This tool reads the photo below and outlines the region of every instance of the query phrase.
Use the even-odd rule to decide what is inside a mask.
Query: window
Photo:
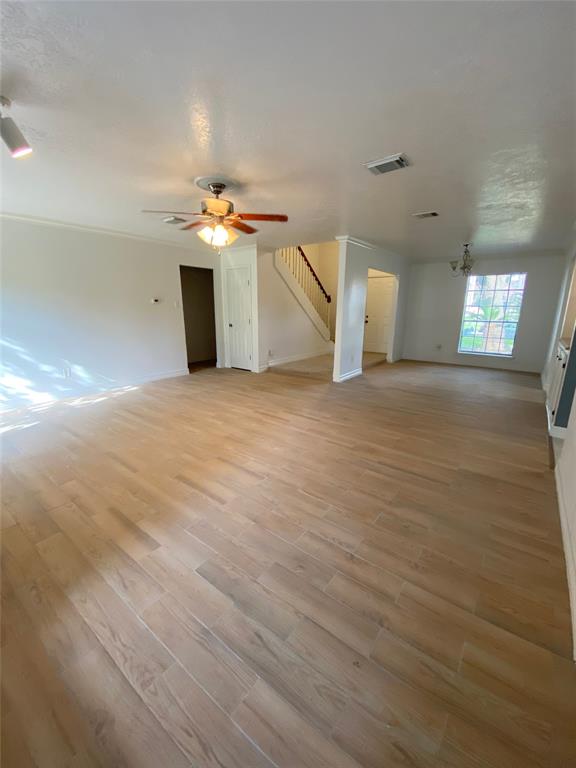
[[[466,295],[458,351],[462,353],[473,353],[508,356],[512,355],[524,292],[526,274],[470,276],[467,281]]]

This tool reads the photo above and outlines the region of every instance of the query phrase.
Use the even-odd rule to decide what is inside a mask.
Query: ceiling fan
[[[180,229],[189,230],[202,227],[196,234],[206,243],[216,248],[227,246],[236,240],[238,236],[236,230],[248,234],[257,233],[257,229],[245,223],[247,221],[269,221],[284,222],[288,221],[288,216],[281,214],[235,213],[232,201],[220,198],[227,185],[220,181],[201,180],[198,184],[210,191],[215,196],[201,200],[201,213],[193,212],[150,210],[144,210],[145,213],[167,214],[171,219],[171,223],[179,223],[186,221],[179,216],[196,216],[198,220],[187,223]]]

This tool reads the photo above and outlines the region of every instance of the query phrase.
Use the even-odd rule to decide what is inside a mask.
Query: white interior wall
[[[448,263],[434,263],[414,264],[411,268],[403,357],[407,359],[475,366],[495,367],[512,370],[541,372],[545,364],[565,269],[565,258],[562,254],[549,252],[506,258],[494,258],[477,261],[474,266],[474,274],[504,274],[518,272],[527,273],[523,304],[512,358],[458,353],[457,349],[465,297],[466,279],[462,277],[453,277]]]
[[[396,275],[398,279],[398,290],[396,308],[394,342],[387,359],[392,362],[401,356],[403,341],[403,331],[406,308],[409,266],[404,258],[394,253],[355,239],[344,237],[339,239],[338,303],[336,321],[335,355],[333,381],[340,382],[361,374],[364,330],[364,321],[368,273],[369,267]]]
[[[308,315],[304,310],[274,266],[274,252],[262,250],[258,255],[258,298],[260,327],[259,350],[261,371],[270,366],[327,353],[332,350],[332,345],[324,339]]]
[[[198,243],[197,250],[142,239],[75,227],[4,217],[1,221],[2,269],[2,348],[5,407],[22,407],[59,398],[188,373],[179,270],[180,264],[214,268],[214,286],[220,283],[218,256]],[[218,357],[222,352],[221,294],[215,290]],[[159,304],[151,304],[151,298],[160,298]],[[195,236],[190,244],[196,247]]]

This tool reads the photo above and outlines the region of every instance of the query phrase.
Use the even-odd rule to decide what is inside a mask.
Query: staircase
[[[330,340],[330,311],[331,297],[325,289],[301,246],[296,246],[279,249],[275,252],[275,265],[295,295],[306,310],[320,332],[325,339]]]

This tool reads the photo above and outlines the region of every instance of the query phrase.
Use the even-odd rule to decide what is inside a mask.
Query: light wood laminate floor
[[[395,768],[569,768],[576,765],[576,674],[572,661],[565,568],[552,472],[548,468],[544,409],[537,376],[400,362],[371,368],[364,377],[339,385],[275,371],[260,375],[214,369],[125,391],[60,403],[45,410],[9,415],[4,431],[2,708],[3,768],[182,768]]]

